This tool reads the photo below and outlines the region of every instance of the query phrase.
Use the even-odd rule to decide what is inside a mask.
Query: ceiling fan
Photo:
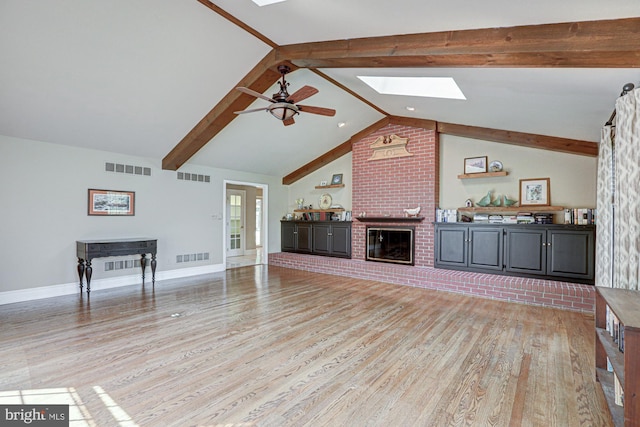
[[[264,108],[259,108],[241,111],[236,111],[235,114],[241,114],[259,111],[266,111],[272,114],[273,116],[282,121],[285,126],[291,125],[295,123],[294,116],[302,112],[327,116],[334,116],[336,111],[332,109],[296,104],[299,102],[310,97],[319,92],[316,88],[306,85],[297,91],[290,95],[287,90],[288,83],[285,79],[285,75],[290,72],[290,68],[286,65],[278,65],[278,71],[282,74],[282,79],[278,83],[281,89],[270,98],[262,94],[245,87],[237,87],[237,90],[253,96],[270,102],[271,104]]]

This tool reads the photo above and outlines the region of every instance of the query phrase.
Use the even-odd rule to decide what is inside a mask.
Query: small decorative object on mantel
[[[303,209],[304,198],[300,198],[296,199],[297,208],[299,209]]]
[[[327,186],[327,183],[329,183],[325,180],[323,180],[320,182],[320,186]]]
[[[388,136],[380,136],[369,146],[372,148],[373,152],[368,161],[383,159],[387,159],[411,156],[413,156],[413,154],[407,151],[406,146],[408,142],[408,138],[401,138],[393,134]]]
[[[504,196],[503,203],[504,206],[507,207],[513,207],[516,203],[517,205],[517,200],[514,200],[510,199],[506,196]]]
[[[489,191],[484,197],[477,202],[475,204],[481,207],[486,207],[490,205],[491,201],[491,191]]]
[[[490,206],[499,207],[501,204],[501,200],[500,196],[497,196],[490,204],[492,205]]]
[[[472,203],[471,199],[467,199],[465,202],[465,206],[469,208],[471,208],[473,205],[473,201]]]
[[[331,184],[334,185],[338,185],[342,184],[343,178],[343,174],[334,174],[332,177]]]
[[[421,208],[419,205],[418,207],[409,209],[403,209],[404,213],[405,211],[405,216],[410,217],[417,217],[421,209]]]

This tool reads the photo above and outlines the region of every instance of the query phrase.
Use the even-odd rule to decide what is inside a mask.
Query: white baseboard
[[[0,292],[0,305],[34,300],[59,296],[74,294],[79,292],[79,285],[77,281],[76,282],[10,291]],[[226,267],[222,264],[195,267],[156,272],[156,281],[182,278],[219,272],[224,271]],[[132,274],[134,275],[121,276],[110,278],[101,279],[95,278],[91,280],[91,291],[138,284],[141,283],[141,274]],[[151,283],[151,275],[147,273],[145,279],[145,283]],[[86,282],[83,291],[86,292]]]

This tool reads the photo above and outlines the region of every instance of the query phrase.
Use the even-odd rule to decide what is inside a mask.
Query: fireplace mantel
[[[399,217],[388,216],[376,217],[372,217],[366,216],[368,217],[356,217],[357,220],[361,222],[419,222],[423,221],[426,217],[403,217],[405,216]]]

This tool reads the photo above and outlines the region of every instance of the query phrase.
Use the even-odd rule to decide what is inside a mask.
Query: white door
[[[245,202],[246,192],[243,190],[235,190],[229,189],[227,192],[227,253],[228,257],[244,255],[245,241]]]

